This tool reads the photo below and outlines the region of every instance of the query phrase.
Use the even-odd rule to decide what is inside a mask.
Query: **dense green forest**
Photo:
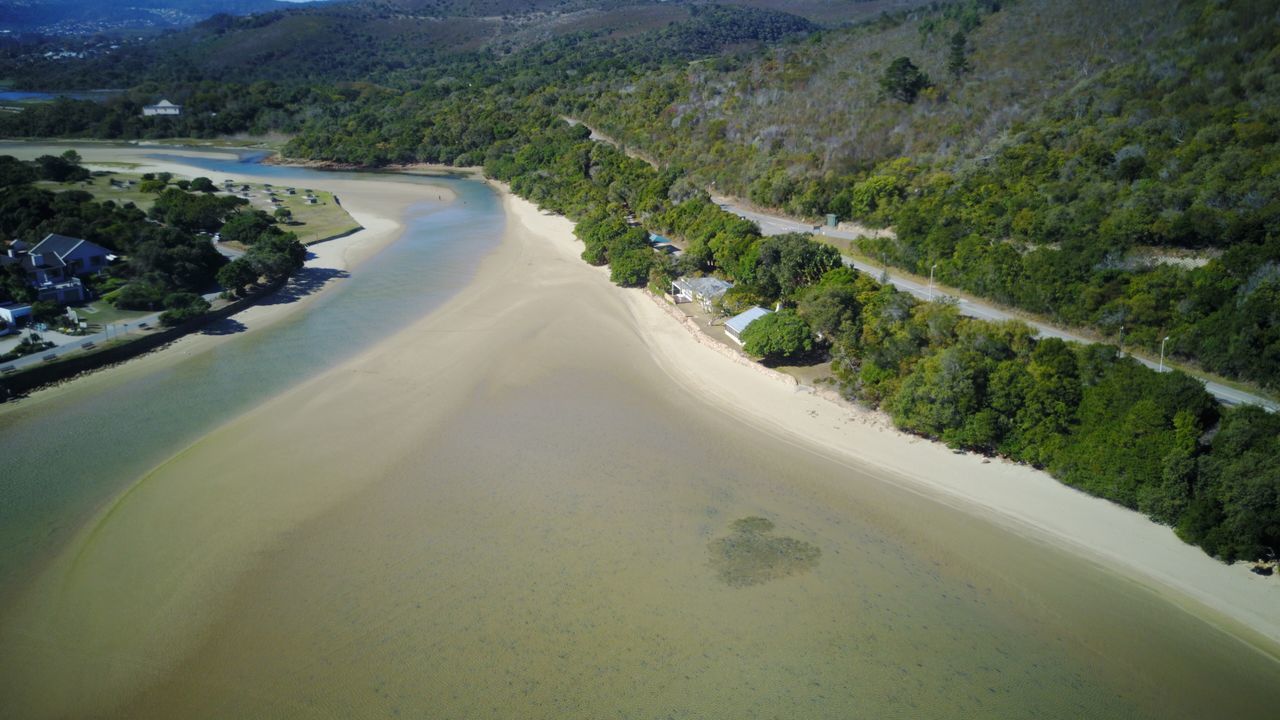
[[[1011,3],[958,3],[934,12],[912,13],[770,49],[745,60],[674,68],[578,102],[582,118],[645,153],[761,205],[811,217],[829,212],[896,231],[891,237],[861,242],[861,252],[925,275],[936,262],[939,280],[990,298],[1154,350],[1167,335],[1172,353],[1221,374],[1280,388],[1280,243],[1280,135],[1280,53],[1274,3],[1252,0],[1205,3],[1053,3],[1024,0]],[[891,93],[890,68],[905,57],[921,72],[911,98]]]
[[[689,5],[678,23],[572,32],[396,63],[361,64],[365,49],[340,70],[302,70],[290,57],[239,82],[216,81],[203,66],[164,61],[145,76],[160,83],[104,106],[71,103],[0,116],[0,134],[189,135],[268,129],[295,130],[288,156],[373,167],[413,161],[479,166],[526,198],[576,220],[585,262],[605,265],[618,285],[661,287],[679,274],[715,274],[737,283],[724,301],[726,311],[778,303],[785,309],[750,335],[750,350],[774,363],[829,354],[842,391],[855,401],[887,410],[899,427],[962,448],[1005,456],[1046,469],[1067,484],[1142,511],[1217,557],[1253,559],[1280,550],[1280,420],[1256,408],[1221,408],[1192,377],[1150,371],[1112,347],[1036,340],[1025,326],[964,319],[951,304],[922,302],[842,266],[835,250],[802,235],[763,238],[757,227],[710,202],[707,185],[806,216],[829,211],[895,230],[887,240],[863,242],[862,250],[918,272],[937,264],[941,281],[1109,334],[1124,328],[1127,344],[1147,345],[1168,334],[1176,353],[1220,372],[1280,387],[1280,239],[1276,236],[1277,118],[1280,66],[1274,8],[1259,0],[1055,4],[1044,0],[950,3],[888,15],[853,27],[816,29],[807,19],[765,10]],[[181,121],[136,118],[136,104],[172,89],[173,99],[202,109]],[[657,169],[563,121],[564,116],[587,119],[658,162]],[[688,250],[677,259],[651,252],[645,229],[678,238]],[[243,112],[214,125],[214,105],[246,99]],[[367,69],[378,83],[350,82]],[[230,288],[243,272],[224,270]],[[198,89],[213,101],[193,104]]]

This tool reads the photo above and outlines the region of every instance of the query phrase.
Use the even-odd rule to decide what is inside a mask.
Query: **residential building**
[[[166,99],[164,99],[154,105],[148,105],[143,107],[143,116],[180,116],[182,106],[174,104]]]
[[[716,301],[720,299],[727,291],[733,287],[732,283],[713,277],[692,277],[684,276],[672,282],[669,294],[673,302],[677,304],[692,302],[698,302],[704,310],[709,312]]]
[[[742,332],[752,323],[762,317],[771,313],[772,311],[757,306],[749,309],[725,322],[724,326],[726,333],[732,340],[741,345],[744,343],[741,337]]]

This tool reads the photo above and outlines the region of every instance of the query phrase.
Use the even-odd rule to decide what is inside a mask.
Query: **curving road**
[[[923,299],[951,298],[956,301],[961,313],[967,316],[988,320],[1018,320],[1034,328],[1040,336],[1060,338],[1064,340],[1086,343],[1094,340],[1066,329],[1011,313],[995,306],[959,296],[953,290],[936,285],[930,288],[927,282],[918,281],[892,269],[844,256],[844,263],[878,278],[886,276],[895,287]],[[724,197],[713,196],[713,201],[724,210],[757,223],[765,236],[793,232],[815,233],[851,241],[857,237],[857,233],[825,227],[819,227],[793,219],[761,212],[743,207]],[[1280,410],[1280,403],[1264,397],[1224,385],[1187,371],[1191,375],[1202,381],[1207,391],[1221,402],[1229,405],[1256,404],[1272,412]],[[1157,362],[1137,356],[1131,357],[1152,369],[1161,370]]]
[[[924,299],[939,299],[949,297],[956,300],[961,313],[967,316],[988,320],[1019,320],[1034,328],[1040,336],[1053,337],[1082,343],[1095,342],[1091,339],[1057,326],[1019,316],[989,304],[960,297],[951,289],[936,285],[931,287],[884,266],[879,266],[842,255],[845,264],[877,277],[886,277],[897,288]],[[809,224],[792,218],[762,212],[744,207],[726,197],[713,195],[712,200],[721,208],[736,215],[755,222],[766,236],[794,232],[816,233],[835,238],[854,240],[858,233]],[[1280,403],[1265,397],[1227,386],[1199,375],[1192,371],[1186,371],[1204,384],[1207,391],[1221,402],[1228,405],[1251,404],[1260,406],[1271,412],[1280,411]],[[586,126],[591,132],[590,139],[619,147],[619,143],[590,126]],[[1161,368],[1157,362],[1131,355],[1137,361],[1159,371],[1167,371],[1172,368]],[[628,155],[644,160],[657,167],[653,162],[629,150]],[[583,124],[578,120],[566,117],[565,121],[572,125]]]

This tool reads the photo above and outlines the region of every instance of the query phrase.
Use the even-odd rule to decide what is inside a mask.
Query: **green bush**
[[[187,292],[169,294],[164,301],[166,309],[160,316],[161,323],[166,326],[175,326],[199,317],[208,311],[212,305],[198,294]]]
[[[741,334],[746,352],[770,362],[795,359],[813,350],[813,340],[811,330],[806,322],[792,310],[785,309],[764,316],[753,321]]]

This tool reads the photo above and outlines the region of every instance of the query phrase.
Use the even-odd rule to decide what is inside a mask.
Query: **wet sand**
[[[580,259],[566,222],[507,196],[508,236],[467,288],[440,310],[347,364],[275,397],[196,443],[147,476],[87,526],[0,621],[0,693],[19,717],[423,716],[428,717],[844,717],[894,714],[976,716],[1264,717],[1280,698],[1280,664],[1200,619],[1274,635],[1273,585],[1246,585],[1226,568],[1219,588],[1199,586],[1205,566],[1167,539],[1137,527],[1137,517],[1062,489],[1022,467],[986,464],[907,437],[701,346],[640,292],[620,292]],[[771,581],[745,586],[724,582],[714,555],[740,519],[767,517],[776,536],[821,551],[809,565],[768,573]],[[1132,583],[1076,554],[1122,566],[1108,537],[1133,543],[1132,557],[1185,559],[1192,570],[1180,580],[1229,602],[1213,613],[1189,601],[1186,613],[1143,585],[1161,586],[1158,572]]]

